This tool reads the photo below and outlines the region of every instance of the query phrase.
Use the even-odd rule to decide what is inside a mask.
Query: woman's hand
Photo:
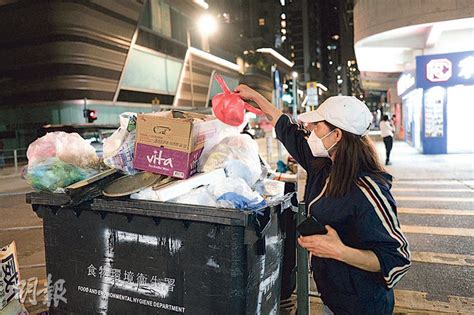
[[[268,101],[268,100],[259,93],[246,85],[241,84],[234,89],[234,92],[238,93],[241,98],[245,100],[254,101],[258,106],[265,114],[269,121],[275,126],[279,118],[282,114],[282,112]]]
[[[369,250],[363,250],[345,246],[334,229],[328,225],[325,225],[328,232],[326,235],[315,235],[303,237],[299,237],[298,240],[299,245],[305,248],[314,256],[322,258],[328,258],[337,260],[370,272],[380,272],[381,268],[379,260],[373,251]]]
[[[262,99],[264,99],[264,97],[259,93],[253,89],[246,85],[242,84],[241,84],[235,88],[234,92],[238,93],[241,98],[245,100],[248,100],[257,102]]]
[[[341,261],[343,260],[343,255],[345,251],[346,247],[343,243],[339,237],[337,232],[333,228],[328,225],[325,226],[328,231],[328,233],[324,235],[313,235],[304,237],[300,236],[298,240],[299,245],[306,249],[314,256],[322,258],[329,258]]]

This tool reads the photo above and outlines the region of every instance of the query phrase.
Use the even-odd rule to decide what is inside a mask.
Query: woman
[[[397,218],[395,202],[390,192],[391,176],[384,172],[369,138],[365,135],[369,128],[372,117],[365,104],[353,97],[337,96],[329,98],[314,111],[303,114],[299,118],[308,124],[311,132],[307,138],[307,131],[290,119],[258,93],[247,86],[241,85],[234,90],[244,99],[256,102],[275,127],[277,137],[284,145],[288,151],[308,173],[305,200],[308,212],[328,228],[328,234],[299,237],[298,244],[310,251],[313,274],[327,313],[344,314],[392,314],[394,306],[393,286],[404,276],[411,264],[408,243],[402,232]]]
[[[384,115],[380,124],[381,137],[383,138],[384,146],[385,144],[386,154],[386,158],[385,165],[390,165],[390,154],[393,146],[394,128],[389,120],[389,119],[388,115]]]

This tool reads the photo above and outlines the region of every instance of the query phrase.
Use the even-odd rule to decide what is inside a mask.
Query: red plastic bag
[[[242,100],[238,94],[230,91],[230,90],[223,79],[219,74],[215,74],[215,79],[219,84],[223,92],[218,94],[213,97],[212,102],[213,110],[216,117],[221,121],[229,125],[234,126],[238,126],[242,124],[244,120],[245,110],[252,112],[258,115],[263,115],[262,111],[254,107]]]

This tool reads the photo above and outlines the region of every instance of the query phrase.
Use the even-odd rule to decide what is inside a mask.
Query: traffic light
[[[287,103],[289,104],[293,103],[293,81],[291,80],[286,80],[284,84],[283,85],[283,95],[282,100]]]
[[[84,109],[84,117],[88,119],[86,120],[90,123],[93,123],[97,118],[96,110],[86,109]]]
[[[287,92],[288,93],[292,95],[293,93],[293,80],[286,80]]]

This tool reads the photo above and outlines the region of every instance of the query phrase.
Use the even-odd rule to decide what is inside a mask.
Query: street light
[[[208,14],[205,14],[199,18],[193,29],[197,28],[201,36],[202,42],[202,50],[209,52],[208,36],[214,33],[217,29],[217,23],[214,17]],[[190,77],[191,99],[192,106],[194,109],[194,92],[193,79],[192,58],[191,54],[189,58]],[[186,28],[187,42],[187,46],[189,49],[192,45],[191,44],[190,28]]]
[[[207,36],[213,34],[217,29],[217,22],[215,18],[212,16],[207,14],[202,16],[201,16],[198,21],[197,26],[199,31],[202,35]]]
[[[206,51],[207,53],[209,50],[207,46],[209,45],[204,45],[204,39],[208,40],[207,39],[209,35],[211,35],[216,32],[217,28],[217,21],[212,15],[206,14],[200,17],[192,28],[187,28],[187,43],[188,47],[191,47],[191,44],[190,31],[196,29],[199,31],[203,40],[203,45],[202,50]]]

